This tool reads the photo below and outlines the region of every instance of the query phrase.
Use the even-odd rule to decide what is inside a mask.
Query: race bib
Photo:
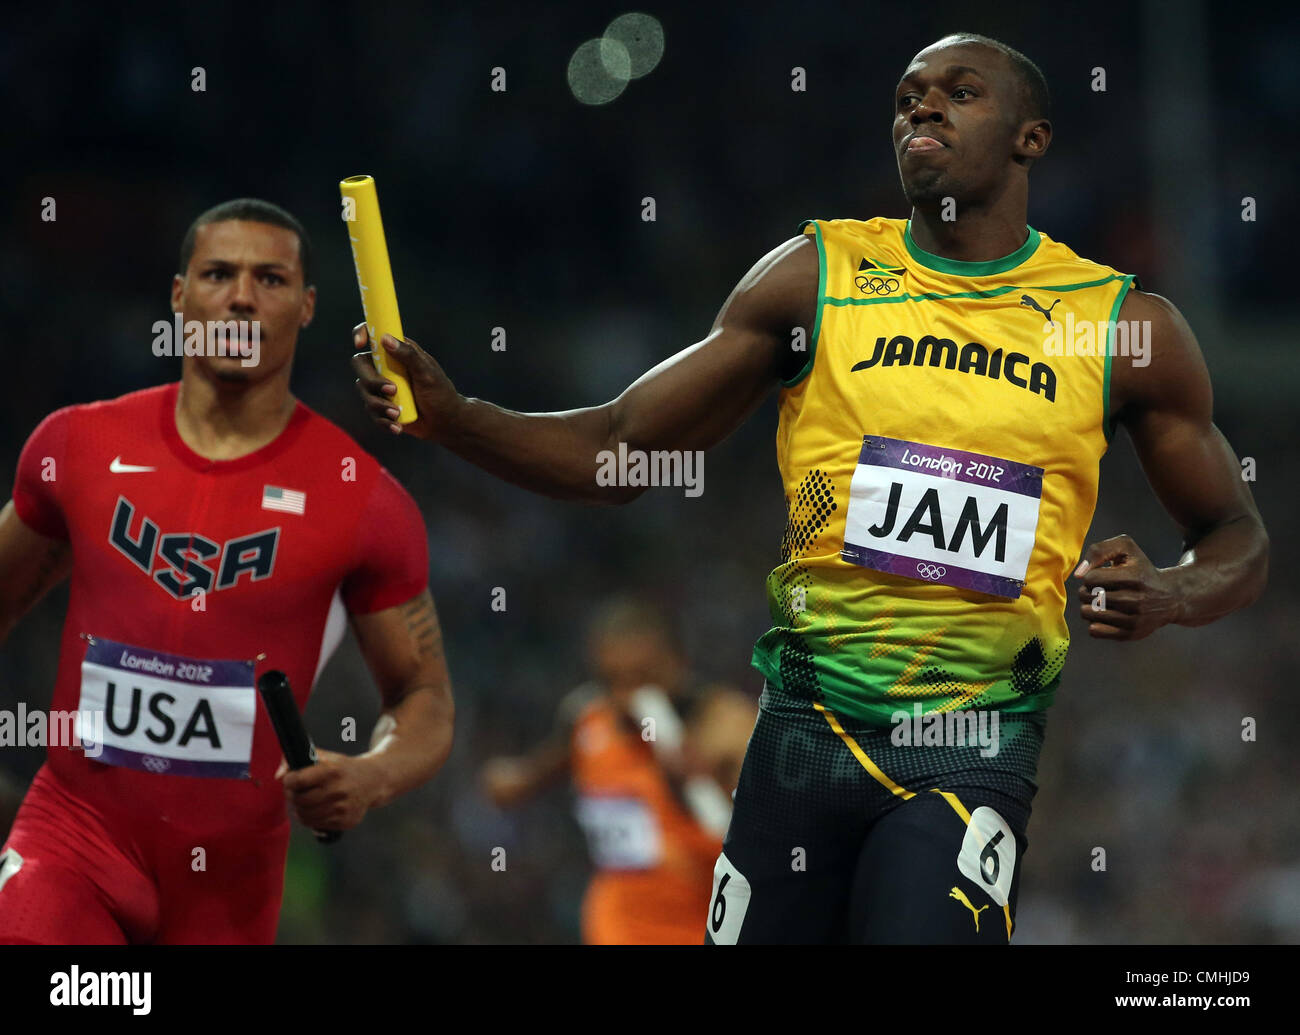
[[[985,455],[878,436],[864,436],[860,457],[851,482],[842,559],[878,571],[1014,599],[1020,595],[1035,540],[1041,499],[1043,468]]]
[[[978,886],[982,887],[993,901],[1000,907],[1008,904],[1017,860],[1017,844],[1013,832],[998,812],[990,807],[980,805],[971,814],[958,856],[957,863],[959,871]]]
[[[203,777],[248,778],[256,710],[253,661],[198,660],[92,637],[83,661],[80,708],[77,719],[77,733],[90,755],[100,762],[150,772]],[[95,756],[96,728],[103,729],[102,752]],[[103,724],[82,718],[101,712]]]
[[[722,852],[715,863],[710,910],[706,930],[713,945],[737,945],[752,895],[752,889],[747,879]]]
[[[577,802],[577,817],[586,834],[593,862],[600,869],[636,870],[654,868],[662,858],[659,827],[649,807],[642,800],[632,797],[584,796]]]

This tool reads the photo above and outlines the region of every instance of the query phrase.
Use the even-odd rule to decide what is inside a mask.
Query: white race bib
[[[248,778],[256,711],[253,661],[192,659],[93,637],[83,659],[80,709],[77,715],[77,734],[96,761],[150,772],[203,777]],[[94,755],[96,726],[103,728],[102,753]],[[82,719],[97,712],[103,715],[102,725]]]
[[[661,843],[659,827],[648,805],[636,797],[584,796],[577,801],[577,817],[586,834],[593,862],[600,869],[636,870],[654,868],[661,860]]]
[[[707,930],[713,945],[738,945],[744,919],[752,896],[752,887],[744,876],[722,852],[715,864]]]
[[[957,859],[958,868],[965,877],[984,889],[991,899],[1000,907],[1008,904],[1017,860],[1017,845],[1013,832],[997,811],[987,806],[980,806],[972,812]]]
[[[1035,542],[1044,469],[985,455],[878,436],[866,436],[851,483],[842,557],[845,561],[883,572],[1014,599],[1020,595]]]

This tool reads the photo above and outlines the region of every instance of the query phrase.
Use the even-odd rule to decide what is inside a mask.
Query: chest
[[[98,584],[110,582],[138,597],[158,602],[190,600],[200,594],[211,598],[232,599],[256,592],[260,601],[280,595],[288,601],[315,582],[333,585],[354,558],[358,507],[346,491],[338,491],[308,469],[286,462],[250,471],[201,472],[178,465],[161,451],[132,456],[129,464],[116,456],[102,458],[102,471],[84,471],[68,512],[70,533],[81,571]]]

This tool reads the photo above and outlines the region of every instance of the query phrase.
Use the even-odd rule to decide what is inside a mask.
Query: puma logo
[[[974,918],[976,932],[978,933],[979,929],[979,913],[990,907],[986,904],[976,909],[970,902],[966,895],[958,887],[954,887],[950,890],[949,897],[957,900],[971,910]]]
[[[1051,313],[1060,300],[1059,298],[1054,301],[1048,309],[1043,309],[1029,294],[1022,294],[1019,304],[1022,307],[1030,308],[1039,312],[1043,315],[1048,322],[1054,323]]]

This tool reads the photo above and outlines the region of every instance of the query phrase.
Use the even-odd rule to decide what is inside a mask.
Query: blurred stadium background
[[[1022,889],[1017,942],[1294,942],[1300,939],[1300,714],[1293,701],[1300,605],[1296,589],[1298,320],[1285,286],[1297,222],[1296,144],[1285,118],[1300,91],[1296,15],[1208,3],[970,9],[944,0],[916,9],[845,3],[754,4],[725,11],[698,4],[431,7],[270,3],[245,12],[180,4],[148,11],[48,3],[8,15],[0,46],[10,185],[0,199],[0,300],[8,367],[0,410],[0,477],[8,488],[23,440],[49,410],[175,379],[180,362],[152,357],[150,325],[164,317],[181,234],[198,211],[235,196],[263,196],[298,214],[314,237],[320,295],[317,320],[301,337],[293,389],[305,402],[349,430],[414,492],[429,522],[432,570],[459,710],[455,750],[441,776],[327,851],[298,829],[291,852],[281,942],[531,943],[576,941],[586,854],[563,787],[521,812],[498,813],[476,787],[482,760],[531,745],[550,729],[556,702],[585,675],[580,633],[597,603],[616,591],[639,591],[675,615],[700,674],[759,692],[749,649],[767,624],[762,581],[776,559],[785,514],[774,460],[774,404],[708,457],[702,498],[662,489],[623,509],[588,509],[533,497],[427,446],[382,435],[362,416],[348,368],[349,329],[361,315],[351,259],[339,220],[338,179],[364,171],[377,176],[406,331],[437,355],[461,391],[529,411],[601,403],[655,362],[703,336],[736,279],[807,217],[907,215],[889,142],[892,89],[910,56],[949,30],[982,31],[1022,49],[1044,69],[1054,95],[1056,140],[1032,178],[1030,223],[1085,255],[1135,274],[1181,307],[1198,333],[1216,384],[1218,423],[1240,454],[1257,460],[1256,495],[1273,539],[1272,583],[1262,602],[1205,630],[1168,629],[1137,645],[1092,643],[1071,615],[1075,644],[1048,728]],[[580,105],[565,80],[571,54],[625,10],[646,10],[662,22],[667,46],[659,66],[607,106]],[[1092,539],[1129,531],[1159,564],[1174,563],[1180,546],[1121,434],[1106,461]],[[67,589],[42,602],[0,654],[0,707],[48,701]],[[354,715],[367,731],[379,702],[350,640],[325,671],[307,717],[320,744],[337,748],[340,719]],[[21,789],[41,762],[38,749],[0,751],[0,771]],[[1258,720],[1258,742],[1242,743],[1242,717]],[[507,848],[507,873],[489,868],[493,847]],[[489,90],[492,67],[507,69],[507,91]],[[206,68],[207,92],[190,90],[192,67]],[[489,608],[495,586],[508,590],[506,613]],[[57,222],[40,221],[45,196],[57,199]],[[1092,871],[1093,846],[1107,849],[1108,871]],[[806,69],[807,92],[790,90],[793,67]],[[1256,199],[1258,221],[1241,220],[1242,198]],[[496,326],[507,330],[507,352],[489,348]],[[645,196],[656,198],[657,221],[640,220]]]

